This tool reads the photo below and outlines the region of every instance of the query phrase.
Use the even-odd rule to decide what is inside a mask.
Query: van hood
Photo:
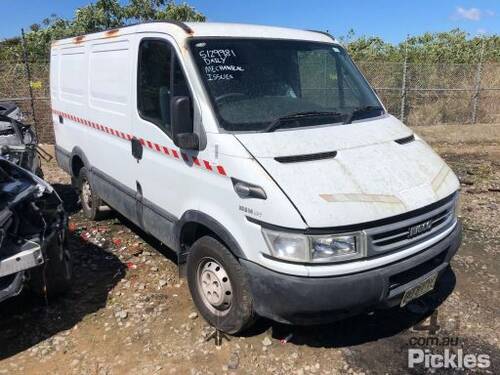
[[[267,133],[243,134],[235,135],[238,139],[276,182],[297,208],[309,227],[331,227],[363,223],[396,215],[428,205],[455,192],[459,186],[456,176],[438,155],[419,137],[396,142],[413,135],[412,131],[391,115],[376,119],[345,125],[308,128]]]

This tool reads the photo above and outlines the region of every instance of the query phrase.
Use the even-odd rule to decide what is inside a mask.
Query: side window
[[[173,96],[190,96],[188,85],[186,79],[179,62],[174,55],[174,60],[173,65],[174,63],[173,82]]]
[[[171,81],[172,52],[168,43],[158,40],[145,40],[140,43],[139,54],[138,83],[137,91],[138,95],[138,109],[141,116],[145,119],[155,124],[168,133],[170,132],[170,103]]]
[[[155,124],[169,135],[171,130],[170,104],[172,96],[189,96],[189,90],[185,77],[172,49],[168,43],[164,41],[153,39],[145,39],[140,43],[139,54],[137,100],[139,113],[145,119]]]

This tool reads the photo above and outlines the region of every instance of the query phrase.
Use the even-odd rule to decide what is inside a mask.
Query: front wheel
[[[80,200],[83,212],[86,217],[91,220],[98,220],[102,217],[102,213],[100,209],[102,201],[98,195],[94,190],[90,182],[89,175],[87,168],[83,167],[80,170],[77,183],[80,197]]]
[[[256,319],[247,276],[244,270],[238,261],[224,245],[212,237],[204,236],[198,240],[191,246],[187,261],[187,277],[190,290],[194,303],[204,318],[217,329],[230,334],[236,334],[250,327]]]

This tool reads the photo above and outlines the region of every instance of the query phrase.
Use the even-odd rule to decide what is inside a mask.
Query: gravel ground
[[[46,177],[60,193],[70,214],[70,245],[75,261],[75,278],[73,290],[65,297],[52,301],[46,306],[25,293],[0,305],[0,374],[226,374],[266,374],[373,374],[426,373],[423,367],[407,369],[408,348],[428,349],[433,353],[442,353],[446,347],[455,352],[490,355],[490,368],[464,372],[500,373],[500,300],[498,295],[500,270],[498,259],[500,244],[500,126],[463,126],[456,127],[418,127],[417,132],[425,137],[447,161],[460,178],[462,186],[462,215],[464,226],[464,242],[439,290],[405,309],[384,311],[356,317],[333,324],[313,327],[286,326],[263,320],[246,336],[232,337],[219,347],[205,339],[212,331],[198,314],[191,300],[185,279],[180,278],[174,254],[111,210],[105,220],[91,223],[83,218],[66,174],[58,169],[54,161],[43,164]],[[455,345],[447,345],[446,339],[456,339]],[[435,373],[451,373],[455,371],[440,369]],[[429,342],[428,338],[438,338],[438,342]]]

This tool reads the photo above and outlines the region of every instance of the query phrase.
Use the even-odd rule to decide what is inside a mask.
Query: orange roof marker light
[[[105,32],[105,38],[112,38],[117,36],[120,30],[121,29],[115,28],[117,29],[113,29],[106,31]]]
[[[82,36],[78,36],[74,38],[74,42],[75,44],[79,44],[83,42],[85,38],[85,36],[81,35]]]

